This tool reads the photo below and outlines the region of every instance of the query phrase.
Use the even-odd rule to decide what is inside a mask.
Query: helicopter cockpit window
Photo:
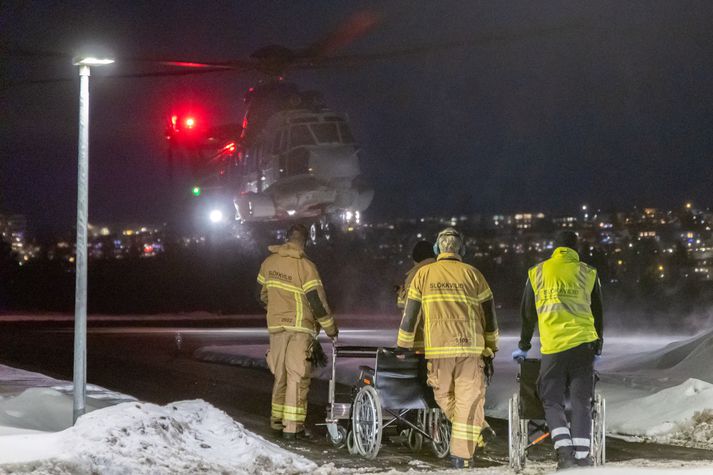
[[[283,129],[280,135],[280,138],[279,153],[283,153],[287,150],[288,146],[288,131],[287,129]]]
[[[275,155],[278,151],[279,145],[279,140],[280,134],[279,132],[274,135],[271,148],[271,152]]]
[[[291,146],[294,147],[306,145],[315,145],[315,141],[309,129],[306,125],[298,125],[292,127],[291,132]]]
[[[312,130],[320,143],[339,143],[339,136],[337,130],[337,125],[334,123],[312,123],[311,126]]]
[[[285,134],[285,130],[281,130],[275,134],[274,139],[272,145],[272,154],[276,154],[280,152],[280,146],[282,139],[283,135]]]
[[[339,129],[341,137],[342,143],[354,143],[354,138],[347,124],[342,122],[343,123],[339,123]]]

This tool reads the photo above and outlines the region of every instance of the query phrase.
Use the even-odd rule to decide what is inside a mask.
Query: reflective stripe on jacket
[[[418,313],[414,333],[400,331],[398,337],[397,346],[404,347],[410,347],[415,351],[422,354],[424,350],[423,311]],[[407,272],[403,286],[399,289],[399,294],[397,298],[397,307],[401,309],[405,308],[409,288],[414,277],[418,270],[425,266],[436,262],[436,258],[427,258],[417,263]]]
[[[267,316],[268,332],[273,333],[288,330],[317,335],[320,325],[330,337],[336,333],[336,326],[327,303],[325,292],[316,267],[312,261],[307,258],[303,250],[289,242],[282,245],[268,246],[271,253],[262,264],[256,281],[261,285],[260,297],[267,308]]]
[[[492,292],[481,272],[469,265],[462,262],[459,255],[451,253],[441,253],[436,263],[425,266],[418,270],[409,288],[407,304],[399,333],[399,341],[406,343],[408,338],[413,331],[412,313],[416,307],[422,309],[424,320],[425,354],[427,359],[447,358],[486,354],[491,355],[497,350],[498,336],[497,326],[493,325],[493,331],[485,332],[485,317],[481,304],[493,299]],[[402,345],[408,349],[413,345]]]
[[[553,253],[551,258],[533,267],[528,271],[529,279],[534,291],[541,345],[541,354],[558,353],[588,342],[592,342],[598,339],[591,307],[591,294],[597,280],[597,270],[580,261],[577,252],[567,247],[558,247]]]

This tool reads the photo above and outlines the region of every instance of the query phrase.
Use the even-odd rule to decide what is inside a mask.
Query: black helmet
[[[578,236],[576,232],[569,230],[563,230],[556,235],[555,244],[556,247],[567,247],[576,250],[578,241]]]
[[[295,238],[295,234],[299,234],[303,241],[307,241],[309,234],[307,228],[303,224],[294,224],[288,229],[287,234],[287,240],[291,240]]]
[[[414,262],[418,263],[429,258],[434,258],[433,243],[428,241],[422,240],[417,242],[413,249],[412,255]]]

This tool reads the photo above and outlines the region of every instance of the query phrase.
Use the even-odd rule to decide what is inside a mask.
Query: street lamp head
[[[80,57],[74,58],[73,63],[76,66],[98,66],[111,64],[115,62],[115,59],[105,58],[99,58],[88,56],[90,57]]]

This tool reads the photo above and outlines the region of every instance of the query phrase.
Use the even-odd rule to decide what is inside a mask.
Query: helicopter
[[[360,11],[352,15],[336,29],[306,48],[296,50],[276,45],[264,46],[245,59],[212,62],[128,57],[116,58],[118,64],[125,64],[137,71],[99,76],[100,80],[170,77],[228,72],[243,74],[260,74],[265,78],[245,93],[245,113],[242,122],[212,126],[189,110],[173,111],[168,115],[165,131],[170,164],[179,153],[187,156],[197,182],[192,190],[194,195],[208,197],[222,208],[209,209],[210,221],[223,222],[228,214],[224,204],[228,202],[238,223],[284,223],[292,221],[308,222],[312,239],[320,232],[328,237],[334,218],[344,223],[358,222],[373,200],[374,193],[362,175],[359,162],[359,146],[352,134],[347,115],[330,110],[319,92],[299,89],[296,84],[286,79],[288,73],[303,70],[311,71],[358,67],[369,63],[409,57],[418,58],[449,50],[472,46],[514,41],[537,36],[558,36],[580,25],[522,29],[512,32],[478,33],[464,39],[364,54],[334,54],[364,35],[381,21],[380,15],[370,11]],[[15,49],[6,49],[4,54],[24,60],[53,59],[67,60],[73,56],[62,52]],[[48,78],[4,82],[4,87],[74,81],[70,78]],[[153,70],[135,69],[149,65]]]
[[[335,221],[343,225],[359,224],[362,214],[373,200],[374,191],[362,176],[359,161],[360,148],[351,131],[347,115],[336,112],[327,107],[320,92],[300,89],[295,83],[284,79],[288,70],[317,68],[336,59],[328,55],[345,46],[364,34],[378,23],[380,16],[364,10],[351,16],[336,29],[307,48],[296,51],[275,44],[254,51],[249,60],[225,63],[168,62],[174,66],[212,69],[225,67],[256,71],[268,77],[246,91],[244,98],[245,112],[241,123],[205,128],[191,112],[172,113],[166,127],[165,137],[168,143],[169,163],[173,163],[174,154],[180,150],[187,153],[195,176],[207,172],[200,180],[221,199],[231,198],[235,212],[235,220],[240,223],[301,221],[308,223],[312,240],[316,239],[318,232],[329,239]],[[222,209],[210,209],[211,220],[223,218]],[[202,194],[201,186],[195,185],[193,189],[194,194]]]
[[[352,134],[347,116],[328,109],[318,91],[304,91],[282,77],[265,79],[245,93],[246,112],[241,123],[205,128],[193,113],[171,113],[165,132],[171,162],[177,149],[186,152],[195,176],[200,177],[200,184],[193,187],[194,194],[202,194],[204,188],[212,201],[232,201],[238,223],[302,221],[308,223],[312,240],[319,234],[329,238],[335,222],[347,226],[359,224],[362,214],[372,202],[374,192],[362,177],[359,162],[359,146]],[[207,210],[215,221],[225,214],[220,208],[211,207]]]

